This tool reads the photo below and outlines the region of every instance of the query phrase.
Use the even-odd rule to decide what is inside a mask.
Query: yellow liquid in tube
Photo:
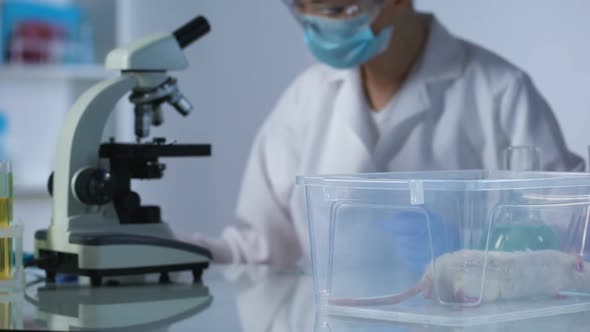
[[[11,239],[5,238],[0,239],[0,280],[7,280],[11,279],[12,261],[12,246]],[[0,198],[0,228],[8,228],[10,224],[10,198],[2,197],[4,198]]]
[[[5,330],[9,329],[11,326],[11,307],[10,303],[0,303],[0,329]]]
[[[11,239],[5,238],[0,240],[0,280],[10,280],[12,277],[12,243]],[[12,176],[11,172],[8,176],[9,186],[9,190],[8,197],[0,197],[0,228],[8,228],[12,219]]]

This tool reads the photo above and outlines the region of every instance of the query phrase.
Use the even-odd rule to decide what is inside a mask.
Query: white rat
[[[425,298],[439,299],[444,303],[466,303],[477,304],[485,302],[543,296],[559,296],[560,291],[590,292],[590,271],[584,271],[583,259],[577,255],[551,250],[508,252],[464,250],[443,255],[436,259],[434,263],[435,269],[431,263],[421,280],[412,288],[402,293],[369,298],[333,298],[328,301],[330,304],[356,306],[372,306],[397,304],[422,293]],[[482,280],[485,276],[485,283],[482,294]],[[482,297],[480,302],[480,293]]]

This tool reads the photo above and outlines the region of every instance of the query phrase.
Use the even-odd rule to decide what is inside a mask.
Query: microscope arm
[[[99,158],[97,152],[100,146],[104,128],[108,119],[118,100],[141,83],[135,75],[124,75],[97,84],[84,93],[77,101],[67,115],[58,139],[58,144],[54,166],[53,193],[54,215],[53,226],[67,230],[70,217],[87,213],[87,206],[78,201],[74,196],[72,189],[72,180],[77,171],[85,167],[98,167]]]

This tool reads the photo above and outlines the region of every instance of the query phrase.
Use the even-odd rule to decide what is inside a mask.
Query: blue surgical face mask
[[[343,69],[355,67],[364,63],[386,50],[389,44],[394,28],[390,27],[384,29],[377,35],[374,34],[370,26],[371,20],[368,15],[360,15],[354,18],[340,19],[327,18],[319,16],[306,15],[301,18],[305,33],[305,41],[308,47],[319,60],[333,67]]]

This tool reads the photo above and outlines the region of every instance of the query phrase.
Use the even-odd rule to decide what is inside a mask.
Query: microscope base
[[[174,240],[142,235],[102,233],[70,233],[68,246],[70,253],[50,248],[47,244],[47,231],[37,231],[36,238],[37,256],[40,260],[39,268],[45,270],[49,282],[54,282],[57,274],[64,274],[89,277],[93,286],[101,286],[104,278],[160,273],[160,283],[170,283],[169,272],[192,271],[194,283],[200,283],[203,270],[207,268],[212,258],[210,252],[203,248],[197,246]]]
[[[41,269],[45,270],[47,282],[54,283],[56,279],[57,274],[63,274],[89,277],[92,286],[98,287],[102,285],[104,278],[111,277],[117,277],[135,275],[151,274],[160,273],[160,283],[165,284],[170,282],[169,272],[191,271],[193,275],[193,283],[202,283],[202,273],[209,265],[208,261],[203,263],[176,265],[149,266],[133,268],[109,269],[100,270],[88,269],[81,269],[77,268],[73,265],[60,264],[59,266],[54,266],[48,267],[40,266]],[[43,251],[42,256],[47,255],[51,255],[61,261],[72,261],[77,260],[76,254],[67,254],[56,252]]]

